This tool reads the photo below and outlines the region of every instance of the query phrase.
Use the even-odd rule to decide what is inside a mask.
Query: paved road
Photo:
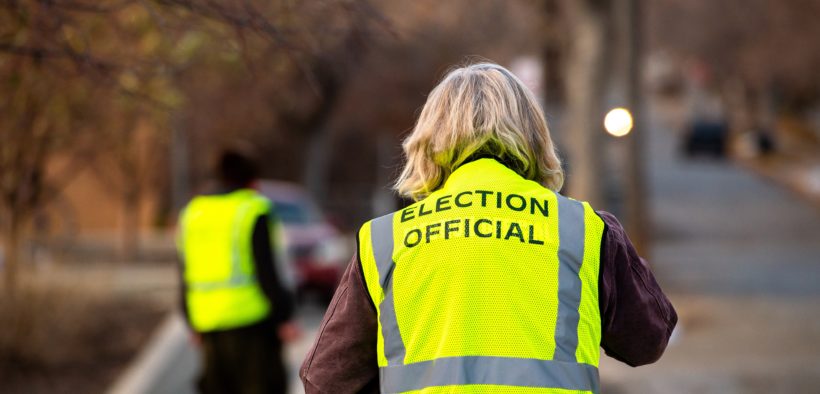
[[[788,192],[744,170],[723,162],[681,160],[675,151],[676,142],[671,134],[657,127],[650,136],[650,175],[652,210],[656,232],[655,267],[672,289],[693,293],[792,295],[820,295],[820,210],[811,207]]]
[[[608,359],[602,360],[601,375],[608,393],[766,393],[816,392],[820,384],[820,269],[820,211],[774,185],[725,162],[682,160],[676,153],[676,138],[656,121],[650,136],[649,172],[655,243],[652,259],[655,271],[679,312],[681,323],[674,342],[660,362],[652,366],[633,369]]]

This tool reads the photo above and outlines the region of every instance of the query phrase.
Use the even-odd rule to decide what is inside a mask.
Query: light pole
[[[641,79],[642,71],[642,30],[643,19],[642,0],[621,0],[622,6],[618,8],[624,14],[620,17],[625,64],[625,71],[626,107],[631,109],[633,129],[627,139],[626,204],[627,231],[639,252],[645,255],[649,253],[650,232],[648,219],[647,190],[645,183],[644,135],[645,131],[643,120],[643,100]]]

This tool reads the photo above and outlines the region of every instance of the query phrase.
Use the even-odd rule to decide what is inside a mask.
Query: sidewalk
[[[820,157],[790,157],[783,155],[774,155],[773,157],[755,158],[744,160],[743,165],[773,182],[787,188],[820,210]]]
[[[150,342],[108,392],[110,394],[138,394],[142,393],[161,394],[196,394],[195,382],[201,368],[198,351],[188,339],[188,330],[181,316],[173,312],[154,333]],[[305,331],[297,342],[286,345],[283,356],[289,371],[289,387],[288,394],[300,394],[305,392],[298,376],[298,369],[316,334],[324,311],[322,305],[304,305],[297,313],[297,319]]]
[[[820,376],[817,371],[820,360],[816,344],[820,342],[820,322],[817,311],[817,299],[809,298],[706,296],[671,294],[680,316],[681,328],[659,363],[634,369],[608,358],[602,358],[601,374],[604,393],[642,393],[699,394],[718,393],[722,394],[745,393],[814,393],[820,385]]]

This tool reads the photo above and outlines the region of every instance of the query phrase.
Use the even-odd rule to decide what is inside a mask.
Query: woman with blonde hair
[[[417,201],[410,206],[364,223],[358,234],[358,250],[344,276],[300,372],[307,393],[398,392],[512,392],[535,388],[546,392],[598,392],[599,347],[611,356],[633,366],[655,362],[662,354],[678,317],[613,215],[594,211],[589,205],[560,195],[564,176],[545,118],[533,94],[509,71],[494,63],[478,63],[451,70],[430,94],[415,127],[402,146],[408,160],[394,187],[400,194]]]

